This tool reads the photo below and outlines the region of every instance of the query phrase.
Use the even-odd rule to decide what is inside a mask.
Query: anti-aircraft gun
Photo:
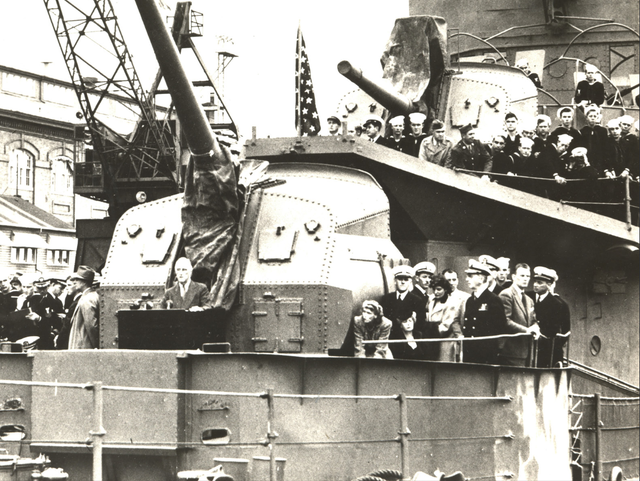
[[[349,125],[361,123],[367,115],[374,113],[385,118],[419,112],[427,115],[426,128],[435,117],[444,121],[449,136],[459,138],[458,128],[470,123],[481,131],[489,126],[502,125],[505,113],[512,111],[522,118],[533,118],[537,113],[537,90],[533,84],[519,69],[495,64],[471,63],[458,63],[455,69],[450,65],[447,44],[447,22],[441,17],[420,15],[397,19],[380,60],[383,69],[382,82],[373,81],[346,60],[338,63],[338,71],[358,86],[367,96],[357,91],[349,93],[339,102],[338,113]]]
[[[254,161],[237,164],[226,147],[219,144],[197,102],[179,60],[176,49],[152,0],[136,1],[174,103],[192,155],[187,170],[184,196],[178,195],[132,208],[123,215],[115,229],[101,284],[101,347],[196,348],[206,341],[226,339],[234,351],[324,352],[341,347],[355,309],[366,299],[380,297],[386,290],[389,268],[403,258],[389,238],[389,204],[386,195],[370,174],[345,167],[316,164],[276,164]],[[192,316],[179,311],[129,310],[138,298],[158,299],[173,281],[173,264],[180,255],[186,255],[194,265],[194,276],[210,285],[214,309]],[[182,336],[193,322],[203,328],[189,340]],[[152,325],[155,334],[141,337],[134,334]]]

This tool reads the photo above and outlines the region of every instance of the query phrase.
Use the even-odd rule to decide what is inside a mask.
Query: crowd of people
[[[564,106],[557,109],[557,125],[547,114],[525,119],[512,112],[506,113],[503,124],[490,129],[483,125],[483,133],[491,131],[491,139],[477,139],[478,131],[470,124],[459,126],[461,141],[455,142],[446,136],[444,121],[436,119],[430,121],[428,134],[422,133],[426,117],[422,112],[393,117],[388,122],[390,135],[384,137],[385,123],[381,117],[373,115],[366,118],[359,133],[357,128],[355,134],[364,136],[370,141],[449,169],[454,169],[478,176],[483,179],[554,200],[590,203],[594,205],[623,202],[624,186],[619,182],[601,182],[597,179],[616,179],[628,177],[635,182],[631,194],[636,205],[640,166],[640,148],[637,122],[629,114],[610,120],[603,126],[600,106],[605,100],[604,86],[596,79],[597,69],[590,65],[585,65],[586,79],[578,83],[574,99],[575,107]],[[341,122],[335,115],[328,119],[330,135],[338,135]],[[574,127],[577,108],[584,113],[587,124],[579,130]],[[635,123],[635,133],[631,131]]]
[[[90,349],[98,347],[99,305],[96,272],[88,266],[79,266],[78,271],[64,279],[54,277],[46,278],[42,275],[29,273],[15,273],[0,279],[0,339],[34,339],[34,343],[28,343],[30,347],[36,347],[41,350],[64,349]]]
[[[421,262],[413,267],[402,265],[394,268],[395,290],[376,300],[363,301],[361,312],[352,322],[353,353],[357,357],[464,362],[518,366],[553,367],[562,365],[564,355],[563,350],[570,332],[570,311],[568,305],[554,290],[559,277],[553,269],[541,266],[532,269],[527,264],[517,263],[511,275],[509,258],[482,255],[478,260],[472,259],[465,271],[467,284],[471,294],[458,290],[458,274],[449,268],[438,274],[432,262]],[[537,340],[537,349],[532,349],[532,338]],[[527,290],[533,275],[532,291]],[[352,338],[348,334],[346,343]]]

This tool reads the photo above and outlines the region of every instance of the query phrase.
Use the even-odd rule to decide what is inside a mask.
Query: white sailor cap
[[[393,117],[389,122],[391,126],[404,126],[404,116],[400,115],[400,116]]]
[[[426,115],[420,112],[415,112],[408,115],[409,119],[411,123],[420,124],[424,123],[426,119]]]

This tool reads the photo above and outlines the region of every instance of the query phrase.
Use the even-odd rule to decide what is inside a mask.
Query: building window
[[[73,164],[72,160],[66,157],[58,157],[52,161],[52,174],[51,178],[52,186],[52,191],[59,194],[72,194],[73,190],[72,182],[73,176]]]
[[[54,202],[53,205],[53,214],[56,215],[70,215],[71,211],[71,206],[67,204],[58,203]]]
[[[19,189],[33,190],[33,182],[34,160],[30,153],[24,150],[16,149],[10,153],[9,160],[9,186],[15,188],[16,188],[16,181],[18,184]]]
[[[57,266],[69,266],[70,252],[69,250],[47,250],[47,264]]]
[[[15,264],[27,264],[32,265],[36,264],[37,254],[36,248],[28,247],[11,247],[11,262]]]

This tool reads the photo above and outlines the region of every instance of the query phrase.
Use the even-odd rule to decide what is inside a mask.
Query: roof
[[[0,224],[10,226],[51,230],[63,230],[74,231],[74,226],[61,220],[52,214],[34,205],[18,196],[0,195]]]

